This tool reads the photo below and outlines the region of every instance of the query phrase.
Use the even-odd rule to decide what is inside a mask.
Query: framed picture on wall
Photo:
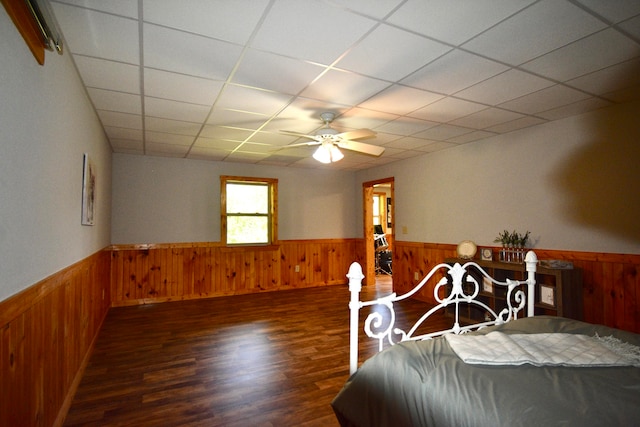
[[[82,219],[81,221],[82,225],[94,225],[95,194],[96,188],[96,169],[94,164],[86,152],[83,157],[83,174],[82,197]]]
[[[391,215],[392,209],[392,200],[391,198],[387,198],[387,207],[386,211],[387,217],[387,228],[391,228],[392,226],[392,213]]]

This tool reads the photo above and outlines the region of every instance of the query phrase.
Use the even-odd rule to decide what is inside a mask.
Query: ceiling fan
[[[325,126],[314,133],[316,135],[310,135],[289,131],[281,131],[282,133],[295,136],[311,139],[312,141],[288,145],[282,148],[305,146],[321,145],[313,155],[313,158],[323,163],[331,163],[341,160],[344,156],[338,148],[341,148],[374,156],[379,156],[383,153],[385,149],[379,146],[353,141],[357,139],[375,136],[376,133],[368,129],[360,129],[341,133],[330,127],[331,122],[335,119],[335,114],[331,112],[323,112],[320,116]]]

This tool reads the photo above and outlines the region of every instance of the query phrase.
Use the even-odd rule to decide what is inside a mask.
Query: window
[[[385,216],[385,193],[374,193],[373,202],[373,225],[383,225],[383,219]]]
[[[277,240],[277,179],[221,176],[221,235],[224,243],[229,245],[272,244]]]

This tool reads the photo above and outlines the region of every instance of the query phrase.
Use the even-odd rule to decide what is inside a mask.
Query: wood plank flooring
[[[65,421],[66,426],[304,426],[338,426],[330,404],[348,377],[348,307],[349,295],[347,285],[335,286],[139,306],[111,308],[96,343],[95,349]],[[376,287],[364,287],[360,299],[371,299],[391,292],[391,279],[381,276]],[[426,311],[423,303],[409,300],[398,315],[400,323],[417,319],[418,312]],[[377,344],[371,341],[360,346],[360,362],[375,354]]]

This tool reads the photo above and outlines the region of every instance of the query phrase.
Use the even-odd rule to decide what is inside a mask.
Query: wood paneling
[[[110,305],[109,282],[110,257],[108,251],[102,251],[61,271],[0,303],[0,426],[45,426],[60,425],[79,382],[92,346]]]
[[[582,291],[584,314],[584,321],[601,324],[633,332],[640,333],[640,255],[601,253],[534,249],[539,259],[554,259],[571,261],[576,268],[582,269],[583,282]],[[408,292],[417,282],[414,278],[414,273],[418,272],[420,278],[436,265],[445,259],[456,255],[456,245],[395,241],[393,255],[393,276],[394,290],[399,293]],[[433,303],[433,287],[438,280],[432,280],[419,297]]]
[[[0,425],[50,426],[60,424],[81,377],[93,344],[109,306],[127,305],[256,293],[288,289],[318,287],[346,283],[345,276],[353,260],[364,264],[364,239],[328,239],[315,240],[283,241],[274,246],[228,248],[216,243],[117,246],[100,252],[61,271],[0,303]],[[640,255],[610,254],[535,249],[539,259],[568,259],[583,271],[584,320],[640,333]],[[456,245],[395,241],[393,255],[393,281],[395,292],[406,292],[416,283],[415,272],[420,277],[446,258],[455,256]],[[420,296],[430,302],[435,279]]]
[[[268,291],[339,284],[346,282],[345,276],[352,261],[360,258],[356,255],[357,239],[328,239],[324,240],[306,240],[282,241],[275,245],[261,247],[251,246],[229,247],[214,243],[175,244],[134,246],[113,246],[111,267],[113,306],[135,305],[148,303],[244,294]]]

